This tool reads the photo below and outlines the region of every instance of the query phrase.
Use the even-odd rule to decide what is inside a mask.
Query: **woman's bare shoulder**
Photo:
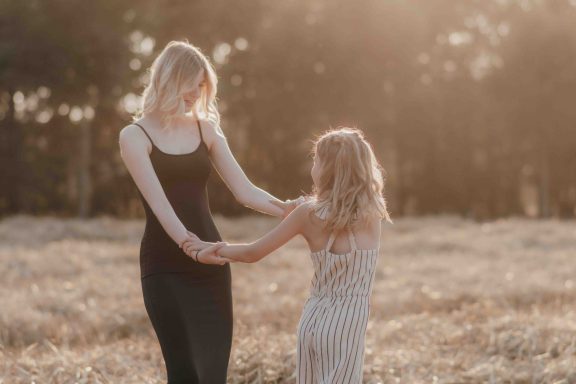
[[[122,149],[136,149],[141,148],[150,149],[151,144],[147,138],[145,133],[137,126],[133,124],[128,124],[120,130],[119,135],[119,144]]]
[[[219,135],[224,136],[224,135],[220,126],[220,123],[216,118],[207,116],[204,117],[198,118],[199,121],[202,129],[202,133],[204,134],[213,135]]]
[[[219,122],[215,118],[209,117],[203,117],[198,119],[199,121],[203,138],[208,147],[211,148],[213,144],[219,140],[225,141],[226,139],[225,135],[220,127]]]

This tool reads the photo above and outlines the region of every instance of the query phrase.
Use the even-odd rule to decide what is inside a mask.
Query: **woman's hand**
[[[289,199],[283,202],[281,202],[273,200],[269,200],[270,203],[280,208],[284,211],[283,214],[283,218],[285,218],[297,207],[308,200],[306,196],[301,196],[294,200]]]
[[[179,246],[184,252],[190,256],[189,250],[201,250],[211,246],[215,243],[210,242],[202,241],[198,236],[191,232],[187,230],[187,236],[185,240]]]
[[[196,255],[195,260],[201,263],[206,264],[224,265],[228,262],[227,260],[218,255],[218,250],[228,244],[224,242],[218,242],[209,247],[205,248],[199,252],[194,251],[195,254],[197,252],[197,257]]]

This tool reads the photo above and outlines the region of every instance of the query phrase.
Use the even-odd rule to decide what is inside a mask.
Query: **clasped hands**
[[[187,238],[180,244],[180,248],[190,257],[199,263],[208,264],[224,265],[229,262],[234,262],[234,260],[223,257],[218,254],[218,251],[228,243],[224,242],[218,242],[214,243],[201,240],[193,233],[187,230]],[[301,195],[298,199],[281,202],[270,200],[270,202],[283,210],[283,219],[287,216],[299,205],[305,202],[306,198]]]
[[[213,264],[222,265],[233,260],[229,260],[219,256],[217,251],[228,244],[224,242],[219,242],[213,243],[200,240],[197,235],[187,230],[187,238],[181,245],[182,250],[190,257],[197,262],[205,264]]]

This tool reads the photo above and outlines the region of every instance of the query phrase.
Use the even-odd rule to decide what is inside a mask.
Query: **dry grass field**
[[[516,219],[480,224],[455,217],[398,220],[395,225],[385,227],[374,291],[367,340],[364,383],[576,383],[576,222],[534,221]],[[0,221],[0,383],[163,383],[165,375],[158,346],[143,307],[138,268],[138,248],[144,222],[102,218],[86,221],[16,216]],[[235,319],[234,342],[228,383],[294,383],[295,331],[309,285],[311,265],[304,242],[299,238],[256,265],[233,265]],[[251,240],[274,225],[276,220],[264,218],[216,219],[224,239],[231,241]]]

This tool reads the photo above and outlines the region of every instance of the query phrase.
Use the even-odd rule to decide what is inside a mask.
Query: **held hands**
[[[194,249],[199,249],[201,250],[208,247],[213,245],[214,243],[203,241],[195,234],[189,231],[187,231],[187,237],[179,246],[184,252],[188,254],[187,249],[191,248]]]
[[[193,249],[192,247],[188,247],[186,253],[187,255],[197,262],[204,264],[211,264],[220,265],[227,264],[228,260],[218,255],[218,250],[227,245],[227,243],[223,242],[216,243],[210,243],[211,245],[202,249]]]
[[[234,263],[238,260],[231,259],[220,255],[219,252],[225,247],[229,244],[225,242],[218,242],[216,243],[206,243],[210,245],[202,249],[195,249],[191,247],[188,247],[186,253],[187,255],[197,262],[205,264],[209,264],[222,265],[228,263]]]
[[[190,257],[200,263],[221,265],[225,264],[227,260],[217,255],[217,251],[227,244],[223,242],[212,243],[200,240],[197,235],[187,230],[187,238],[178,246]]]
[[[213,264],[222,265],[227,264],[228,260],[220,256],[217,252],[222,248],[228,244],[224,242],[218,242],[213,245],[202,250],[198,252],[197,257],[197,261],[204,264]]]

